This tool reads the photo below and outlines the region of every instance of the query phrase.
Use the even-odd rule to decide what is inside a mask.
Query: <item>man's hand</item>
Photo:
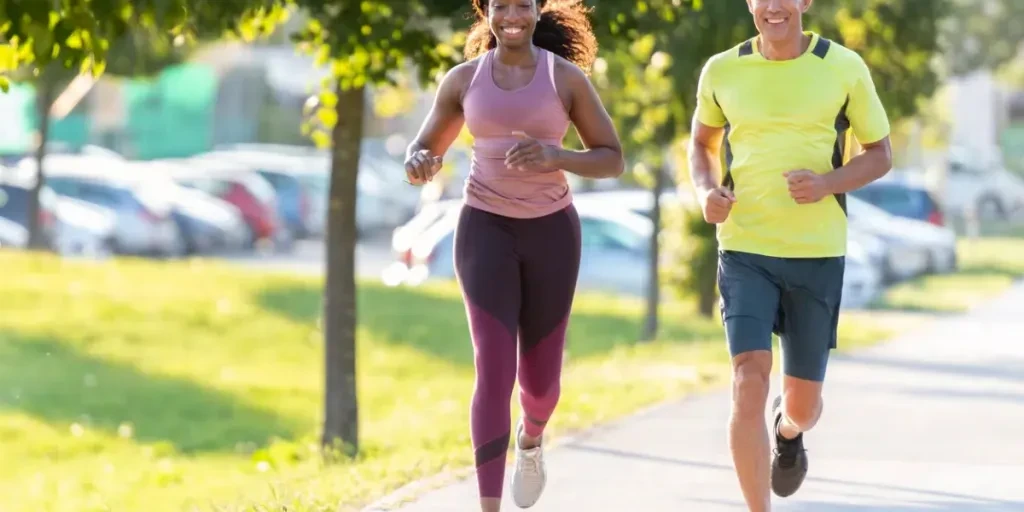
[[[704,218],[708,223],[717,224],[724,222],[728,217],[731,211],[732,206],[737,200],[732,191],[725,187],[716,187],[718,188],[709,189],[706,194],[702,197],[700,202],[702,207]]]
[[[516,131],[512,133],[521,139],[520,141],[507,151],[505,163],[507,167],[520,170],[554,169],[558,153],[556,148],[542,144],[535,139],[520,131]]]
[[[824,176],[807,169],[785,172],[783,176],[787,179],[789,191],[792,198],[799,204],[808,204],[818,202],[826,196],[830,194],[826,180]]]

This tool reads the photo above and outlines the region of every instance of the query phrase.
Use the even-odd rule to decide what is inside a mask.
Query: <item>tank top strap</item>
[[[479,60],[475,71],[470,83],[467,87],[467,91],[475,85],[481,77],[481,73],[485,79],[490,78],[490,62],[494,49],[487,51]]]
[[[555,55],[551,52],[547,50],[543,50],[544,56],[546,60],[547,77],[552,87],[552,89],[555,93],[557,98],[558,92],[555,77],[554,69],[555,61]]]

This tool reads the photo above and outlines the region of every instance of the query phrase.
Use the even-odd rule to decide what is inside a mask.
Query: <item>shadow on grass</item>
[[[129,365],[105,360],[81,353],[53,339],[26,337],[10,331],[0,331],[0,409],[17,410],[51,422],[78,422],[88,429],[97,429],[115,436],[122,422],[132,423],[135,439],[145,442],[168,442],[181,452],[233,451],[238,444],[264,445],[273,436],[294,438],[298,428],[287,419],[243,403],[236,398],[183,379],[143,373]]]
[[[458,296],[434,293],[427,289],[362,285],[358,291],[357,312],[360,326],[373,335],[375,340],[412,347],[456,364],[473,365],[473,351],[469,339],[464,303]],[[642,317],[623,311],[593,313],[578,306],[574,309],[568,334],[567,348],[572,358],[584,358],[602,354],[620,346],[634,344],[641,331]],[[319,287],[290,285],[265,289],[259,296],[259,303],[267,310],[300,322],[315,322],[320,315],[321,293]],[[713,319],[683,318],[667,311],[662,314],[661,338],[678,344],[720,338],[722,328]]]

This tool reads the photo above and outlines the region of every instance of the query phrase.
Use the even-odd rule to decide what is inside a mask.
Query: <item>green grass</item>
[[[1009,288],[1013,282],[1024,274],[1024,238],[1012,238],[991,238],[960,239],[958,247],[959,271],[951,274],[929,276],[897,285],[889,289],[874,307],[881,309],[946,313],[963,312],[979,302]]]
[[[46,256],[0,252],[4,278],[0,295],[0,510],[11,512],[250,510],[332,511],[350,508],[417,478],[472,463],[468,434],[468,402],[472,387],[472,352],[458,290],[449,284],[410,289],[363,283],[359,296],[358,358],[362,451],[358,459],[323,469],[314,454],[321,409],[322,355],[318,318],[320,282],[310,278],[255,273],[205,262],[165,263],[124,260],[102,264],[64,261]],[[655,343],[636,345],[642,309],[640,302],[592,295],[579,296],[571,325],[562,401],[549,432],[557,436],[705,386],[725,383],[728,362],[718,321],[696,317],[686,303],[665,306],[662,337]],[[847,315],[841,325],[841,346],[847,348],[872,342],[891,334],[885,326],[868,327],[864,315]]]

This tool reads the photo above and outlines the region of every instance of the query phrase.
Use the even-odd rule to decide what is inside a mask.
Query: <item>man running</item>
[[[814,427],[822,412],[822,384],[830,351],[835,348],[845,261],[847,229],[845,194],[884,176],[891,169],[890,126],[869,71],[858,54],[815,33],[803,31],[802,16],[813,0],[746,0],[760,35],[710,59],[701,73],[690,155],[691,175],[706,221],[718,225],[719,257],[718,276],[722,318],[733,363],[733,403],[728,437],[740,486],[751,512],[767,512],[771,506],[770,491],[784,498],[798,491],[809,468],[802,435]],[[783,381],[781,395],[774,400],[772,432],[775,450],[771,460],[764,412],[769,392],[773,332],[781,337]],[[847,160],[849,129],[865,150]],[[724,156],[725,170],[721,184],[714,182]]]

